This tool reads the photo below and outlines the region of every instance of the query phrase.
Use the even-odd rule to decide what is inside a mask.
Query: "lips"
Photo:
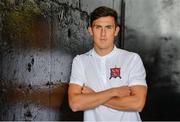
[[[102,41],[106,41],[108,39],[99,39]]]

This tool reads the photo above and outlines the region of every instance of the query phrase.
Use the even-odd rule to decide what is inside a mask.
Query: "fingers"
[[[90,88],[86,86],[83,86],[82,91],[80,91],[84,94],[90,93],[94,93],[94,91]]]
[[[118,98],[119,97],[123,97],[128,96],[132,93],[131,92],[130,88],[126,86],[121,86],[123,87],[117,87],[116,90]]]

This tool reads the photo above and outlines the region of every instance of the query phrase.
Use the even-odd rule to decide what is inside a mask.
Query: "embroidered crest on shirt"
[[[118,76],[121,80],[120,72],[120,68],[118,68],[114,67],[116,68],[111,68],[110,71],[110,78],[109,79],[113,78],[117,78]]]

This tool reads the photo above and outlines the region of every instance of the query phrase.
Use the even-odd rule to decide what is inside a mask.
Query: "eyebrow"
[[[104,27],[102,25],[98,25],[94,24],[93,27],[96,27],[94,26],[99,27]],[[105,25],[105,27],[113,27],[115,25]]]

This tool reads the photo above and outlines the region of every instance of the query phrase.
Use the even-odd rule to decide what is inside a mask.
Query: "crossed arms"
[[[98,107],[99,105],[103,105],[109,107],[113,109],[124,111],[135,111],[139,112],[142,111],[143,108],[145,103],[147,91],[147,87],[142,85],[138,85],[130,87],[126,86],[119,87],[113,88],[108,89],[100,92],[96,92],[89,88],[85,86],[81,86],[74,84],[70,84],[69,87],[68,91],[69,103],[70,107],[74,112],[78,111],[82,111]]]

